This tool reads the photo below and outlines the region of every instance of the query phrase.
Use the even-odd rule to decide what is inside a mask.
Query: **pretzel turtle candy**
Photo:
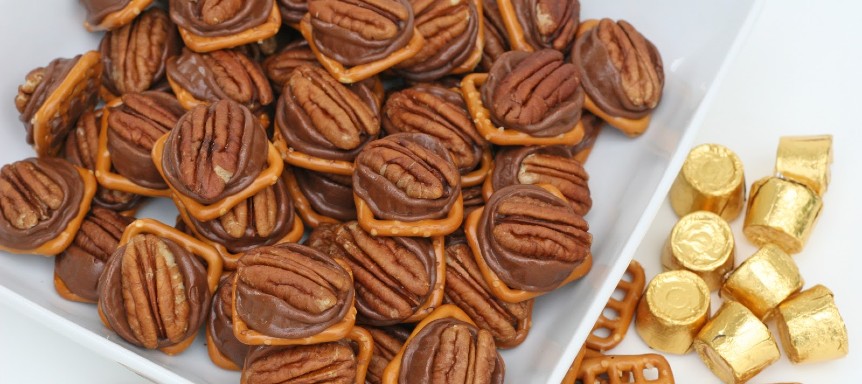
[[[468,215],[464,224],[464,229],[468,244],[487,284],[493,295],[504,301],[512,303],[516,303],[531,299],[542,295],[548,292],[529,291],[517,289],[513,289],[507,286],[489,266],[482,255],[478,237],[477,228],[481,217],[485,207],[479,207]],[[572,270],[569,276],[564,279],[557,287],[561,287],[586,275],[590,270],[593,264],[593,260],[591,252],[587,252],[586,256],[582,262]],[[561,192],[554,186],[547,184],[536,184],[564,201],[565,199]]]
[[[443,236],[451,233],[459,228],[463,219],[463,196],[460,192],[448,215],[442,219],[426,219],[412,222],[408,222],[396,220],[380,220],[375,218],[373,213],[364,200],[354,193],[354,200],[356,207],[358,220],[363,229],[375,236],[395,236],[422,237]]]
[[[580,120],[569,132],[550,137],[537,137],[515,130],[495,127],[490,118],[490,112],[483,103],[479,90],[488,78],[488,73],[473,73],[464,77],[461,82],[461,90],[469,111],[480,134],[491,143],[504,146],[523,145],[574,145],[580,142],[584,135],[584,128]]]
[[[213,248],[198,240],[172,227],[152,219],[138,219],[127,226],[119,242],[118,248],[123,247],[135,236],[141,234],[151,234],[171,241],[201,259],[206,265],[207,282],[210,296],[214,293],[222,274],[223,268],[222,260]],[[197,335],[196,331],[186,339],[174,345],[158,348],[162,352],[168,355],[177,355],[189,347]],[[98,306],[99,315],[106,328],[112,330],[102,308],[101,300]]]
[[[658,354],[645,354],[643,355],[626,355],[606,356],[584,359],[580,366],[578,377],[583,383],[592,383],[605,382],[611,384],[631,383],[636,384],[674,384],[674,380],[670,365],[664,357]],[[657,369],[659,375],[654,379],[646,378],[644,370]]]
[[[407,45],[397,50],[388,56],[380,60],[347,68],[342,64],[335,60],[323,54],[317,46],[312,35],[313,29],[310,19],[310,14],[306,14],[300,22],[299,29],[304,38],[307,40],[310,47],[320,63],[334,78],[343,83],[354,83],[371,77],[399,63],[412,57],[420,51],[425,44],[425,40],[421,33],[414,26],[413,34]]]
[[[206,221],[215,219],[225,214],[233,207],[258,193],[265,188],[276,183],[283,170],[284,165],[278,151],[272,143],[268,142],[267,160],[268,166],[245,188],[212,204],[206,205],[200,203],[191,198],[180,193],[168,182],[172,197],[176,200],[181,201],[186,210],[196,219],[200,221]],[[153,147],[152,156],[155,165],[159,173],[167,180],[161,161],[166,141],[169,137],[169,132],[157,140]]]
[[[350,161],[324,159],[299,152],[288,146],[278,129],[274,129],[272,143],[279,152],[284,162],[294,166],[318,172],[329,173],[347,176],[352,176],[354,169],[354,163]]]
[[[617,285],[617,289],[624,292],[624,296],[621,301],[611,297],[605,307],[616,312],[618,316],[612,320],[603,313],[599,317],[585,343],[588,348],[603,352],[607,351],[618,345],[624,338],[633,319],[638,302],[645,286],[645,276],[643,268],[637,261],[633,260],[628,267],[623,277]],[[600,336],[595,332],[601,329],[609,330],[608,336]],[[625,280],[628,275],[631,280]]]
[[[246,44],[259,42],[276,35],[281,25],[281,14],[278,8],[277,2],[273,2],[273,6],[267,19],[263,24],[256,26],[250,28],[232,35],[222,36],[203,36],[190,31],[182,27],[178,28],[181,37],[185,43],[185,45],[194,51],[202,53],[208,52],[240,46]]]
[[[122,26],[128,24],[147,8],[152,2],[152,0],[131,0],[125,7],[117,11],[108,14],[97,24],[92,24],[88,21],[85,21],[83,25],[90,32],[94,32],[106,30],[111,30]]]

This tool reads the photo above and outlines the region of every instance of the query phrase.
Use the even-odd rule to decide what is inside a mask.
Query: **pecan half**
[[[613,116],[629,118],[639,118],[644,116],[657,106],[661,98],[664,82],[664,76],[662,59],[656,47],[630,24],[623,20],[616,22],[609,19],[602,19],[599,24],[576,41],[571,57],[572,62],[576,65],[583,80],[583,87],[599,108]]]
[[[294,69],[302,65],[315,66],[320,66],[313,52],[309,46],[306,40],[300,39],[287,45],[277,53],[269,57],[263,61],[262,66],[264,72],[269,79],[275,86],[276,90],[280,91],[282,87],[286,84]]]
[[[167,64],[167,75],[174,85],[191,94],[196,100],[210,103],[225,99],[232,100],[254,110],[270,104],[274,99],[271,87],[259,64],[238,50],[220,50],[207,53],[197,53],[185,48],[181,55],[170,58]]]
[[[484,43],[482,59],[480,63],[480,67],[483,72],[488,72],[498,57],[504,53],[510,50],[508,39],[508,35],[496,0],[483,0]]]
[[[252,348],[247,357],[242,375],[241,382],[249,384],[304,383],[354,384],[356,380],[357,357],[348,339],[321,344],[273,347],[263,346]]]
[[[442,383],[446,384],[465,383],[479,383],[496,384],[504,382],[504,361],[497,351],[491,334],[468,323],[452,318],[442,318],[430,322],[407,343],[403,357],[398,382],[402,384],[413,383]]]
[[[212,303],[206,325],[206,330],[215,346],[221,353],[232,361],[239,367],[243,367],[245,359],[250,347],[240,342],[235,336],[233,332],[233,322],[232,317],[233,303],[232,299],[234,282],[234,274],[231,273],[222,278],[212,300]]]
[[[164,169],[166,180],[179,192],[204,204],[212,204],[247,187],[263,169],[267,154],[267,140],[266,135],[257,118],[244,106],[229,100],[222,100],[207,106],[198,106],[183,116],[168,136],[161,161]]]
[[[170,16],[177,25],[197,35],[210,37],[233,35],[265,23],[273,9],[273,0],[170,0]]]
[[[282,136],[290,147],[312,156],[332,160],[352,161],[366,143],[376,138],[380,130],[379,118],[369,104],[333,78],[330,74],[321,68],[303,65],[295,68],[284,87],[277,106],[276,117],[276,124]]]
[[[204,265],[193,255],[173,241],[150,234],[139,234],[132,237],[129,242],[116,250],[108,262],[99,282],[99,305],[110,327],[129,343],[151,349],[175,345],[194,335],[203,323],[211,299]]]
[[[407,45],[414,33],[414,18],[413,9],[408,0],[309,0],[308,5],[314,43],[323,54],[346,66],[354,66],[380,60]]]
[[[0,218],[0,244],[9,248],[24,249],[33,249],[56,237],[66,230],[68,223],[79,214],[79,205],[84,196],[84,184],[76,168],[67,161],[57,158],[30,158],[5,165],[0,170],[0,210],[3,214]]]
[[[588,183],[589,177],[580,162],[572,158],[568,148],[560,146],[548,147],[510,147],[500,150],[495,157],[495,167],[492,178],[492,185],[495,190],[511,185],[522,184],[551,184],[561,191],[571,205],[576,214],[583,216],[590,210],[592,203]]]
[[[356,292],[356,304],[358,321],[365,324],[378,325],[389,325],[399,323],[415,313],[418,308],[428,300],[438,277],[435,272],[436,268],[436,256],[430,240],[398,237],[374,237],[364,231],[355,221],[346,223],[338,228],[335,240],[344,252],[344,260],[350,267],[353,273]]]
[[[409,80],[416,81],[431,81],[441,78],[457,67],[465,63],[475,49],[481,20],[473,0],[415,0],[411,2],[415,15],[415,25],[425,39],[425,44],[416,55],[396,65],[396,73]]]
[[[74,165],[95,171],[96,156],[97,154],[102,110],[97,111],[88,111],[81,115],[73,131],[68,135],[65,145],[64,158]],[[130,193],[107,189],[99,185],[93,203],[98,206],[118,211],[128,210],[135,206],[140,200],[140,196]]]
[[[309,247],[296,244],[279,244],[272,246],[258,247],[246,253],[238,263],[235,299],[234,304],[240,318],[252,329],[268,336],[293,339],[313,336],[343,319],[352,305],[354,294],[353,283],[348,272],[331,258]]]
[[[580,8],[580,0],[511,0],[517,19],[523,30],[524,37],[527,43],[535,49],[550,48],[560,51],[564,54],[568,53],[574,41],[579,24]]]
[[[94,207],[85,218],[71,245],[62,253],[55,257],[54,274],[62,280],[69,291],[85,299],[95,302],[98,298],[97,283],[107,261],[116,249],[123,232],[133,219],[119,214],[114,211],[97,207]]]
[[[357,219],[356,207],[353,198],[353,184],[350,176],[335,175],[298,168],[293,169],[298,188],[309,203],[311,209],[318,214],[343,222]]]
[[[383,126],[387,133],[408,132],[426,133],[438,139],[451,153],[460,173],[464,174],[476,168],[481,160],[483,149],[489,145],[477,131],[461,95],[449,89],[432,85],[418,85],[389,95],[383,109]]]
[[[402,326],[390,326],[386,327],[364,327],[372,336],[374,344],[366,375],[366,384],[381,384],[383,372],[388,364],[400,350],[410,335],[410,330]]]
[[[495,191],[485,207],[477,228],[479,246],[483,257],[491,270],[510,288],[536,292],[546,292],[557,288],[586,257],[590,251],[592,237],[588,232],[588,224],[582,217],[574,212],[570,204],[538,186],[526,185],[513,185]]]
[[[353,176],[354,192],[367,203],[370,209],[377,218],[388,220],[415,221],[425,219],[436,219],[446,216],[457,199],[461,189],[460,176],[449,152],[440,141],[429,135],[418,133],[397,133],[368,144],[355,160],[356,166]]]
[[[488,78],[481,91],[483,104],[490,110],[490,117],[493,123],[504,128],[517,130],[538,137],[548,137],[557,135],[573,130],[580,118],[584,100],[584,94],[577,71],[574,65],[564,62],[562,54],[558,51],[547,49],[531,53],[515,51],[501,55],[491,68]]]
[[[179,53],[182,45],[176,28],[164,10],[153,7],[145,11],[130,24],[106,33],[100,44],[103,67],[102,84],[113,94],[120,95],[130,92],[144,92],[164,80],[165,64],[168,58]]]
[[[447,246],[446,251],[447,270],[446,274],[445,299],[461,308],[476,322],[477,326],[490,332],[499,348],[512,348],[523,342],[529,330],[533,299],[514,304],[505,302],[494,297],[483,278],[470,249],[465,243],[456,243]]]

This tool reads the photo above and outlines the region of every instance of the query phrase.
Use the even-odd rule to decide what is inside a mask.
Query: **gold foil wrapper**
[[[681,354],[688,352],[697,333],[709,318],[710,300],[710,294],[706,283],[697,275],[687,271],[682,270],[666,272],[656,275],[648,285],[638,305],[636,315],[636,330],[645,343],[652,348],[663,352]]]
[[[801,252],[822,209],[822,200],[814,191],[804,185],[775,177],[767,177],[754,182],[752,186],[743,228],[743,232],[748,239],[757,246],[761,246],[771,243],[776,244],[789,254]]]
[[[671,205],[679,217],[700,210],[710,211],[719,215],[726,220],[730,221],[736,218],[742,210],[745,198],[745,183],[742,163],[736,154],[724,146],[713,144],[703,144],[692,149],[686,159],[672,186],[669,194]]]
[[[827,288],[821,285],[817,285],[792,297],[779,305],[776,317],[777,328],[786,354],[793,363],[807,363],[840,358],[848,354],[848,337],[845,324],[835,304],[832,292]]]
[[[830,166],[833,160],[831,135],[818,135],[816,136],[786,136],[780,138],[776,159],[775,170],[777,176],[806,185],[821,197],[826,191],[830,180]]]
[[[725,274],[733,269],[734,263],[735,244],[731,230],[726,221],[715,213],[704,211],[696,211],[681,218],[673,228],[662,254],[662,265],[667,270],[688,270],[700,276],[706,283],[710,291],[718,290],[722,285]]]
[[[779,359],[780,355],[777,344],[768,329],[754,314],[741,304],[731,301],[724,303],[711,320],[700,331],[694,341],[693,346],[702,360],[717,377],[726,383],[743,383]]]
[[[730,274],[720,292],[721,297],[726,300],[736,301],[744,305],[759,318],[764,321],[770,318],[774,309],[787,298],[801,289],[804,283],[798,268],[792,258],[779,247],[773,244],[767,244],[746,260]]]

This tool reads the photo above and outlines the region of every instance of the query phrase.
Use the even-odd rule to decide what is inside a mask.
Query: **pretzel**
[[[280,133],[278,129],[275,129],[273,135],[273,143],[278,150],[283,160],[287,163],[294,166],[318,172],[348,176],[352,176],[354,169],[354,162],[350,161],[325,159],[313,156],[307,154],[296,150],[288,145]]]
[[[402,322],[405,323],[412,323],[420,321],[426,317],[442,304],[444,295],[446,263],[445,260],[445,244],[443,236],[435,236],[432,241],[434,250],[436,263],[434,271],[436,277],[435,284],[432,288],[432,290],[428,297],[416,310],[413,314]]]
[[[203,53],[223,49],[230,48],[250,43],[255,43],[276,35],[281,25],[281,14],[277,4],[274,2],[268,18],[264,23],[250,28],[232,35],[224,36],[201,36],[182,27],[178,27],[180,35],[187,46],[194,51]]]
[[[515,130],[495,127],[490,118],[490,112],[482,102],[479,90],[488,78],[488,73],[473,73],[464,77],[461,82],[461,91],[471,116],[480,134],[491,143],[504,146],[549,145],[574,145],[581,141],[584,135],[583,125],[579,120],[570,131],[551,137],[537,137]]]
[[[326,216],[320,214],[315,211],[308,200],[302,192],[297,183],[295,176],[289,167],[285,167],[282,177],[284,178],[287,189],[293,201],[296,210],[305,224],[313,228],[317,228],[321,224],[325,223],[336,224],[340,223],[339,220]]]
[[[589,137],[585,137],[584,140],[589,140],[588,144],[577,152],[573,154],[573,158],[579,161],[581,164],[585,164],[591,153],[595,145],[596,140],[602,128],[601,126],[597,126],[594,130]]]
[[[128,24],[153,2],[150,0],[131,0],[125,7],[115,12],[110,13],[104,17],[101,23],[94,25],[91,24],[86,20],[83,25],[90,32],[94,32],[106,30],[111,30]]]
[[[566,374],[560,384],[576,384],[578,374],[580,370],[581,365],[584,359],[595,358],[605,356],[600,352],[589,348],[585,345],[583,345]]]
[[[449,73],[451,75],[455,75],[468,73],[474,70],[477,65],[481,61],[484,50],[484,22],[482,21],[483,13],[483,0],[473,0],[473,2],[479,17],[477,37],[473,50],[466,60],[458,66],[452,69]]]
[[[170,189],[156,189],[144,187],[137,184],[122,175],[112,172],[112,157],[108,145],[108,121],[111,109],[123,104],[122,98],[116,98],[106,104],[102,111],[101,125],[96,154],[95,175],[100,185],[108,189],[137,194],[142,196],[159,197],[170,197],[171,194]]]
[[[618,317],[610,320],[603,312],[599,317],[585,343],[588,348],[603,352],[612,349],[620,343],[626,335],[635,313],[638,302],[645,286],[645,276],[643,268],[637,261],[632,260],[623,277],[619,282],[616,289],[625,291],[622,301],[611,297],[604,308],[618,312]],[[596,334],[598,329],[607,329],[609,334],[603,337]],[[626,281],[626,275],[630,275],[631,281]]]
[[[532,326],[532,317],[534,301],[528,301],[526,315],[523,319],[519,319],[515,327],[515,337],[504,342],[501,342],[495,339],[495,343],[499,349],[510,349],[521,345],[529,333]]]
[[[67,286],[60,276],[55,272],[53,279],[55,289],[58,294],[63,298],[70,301],[93,304],[97,303],[97,301],[84,298],[72,292]]]
[[[189,110],[201,105],[209,105],[209,102],[198,99],[187,90],[172,80],[170,76],[165,76],[171,89],[174,93],[179,103],[184,109]],[[268,128],[271,122],[267,113],[263,112],[259,112],[258,117],[260,123],[263,128]],[[253,115],[256,112],[252,111]]]
[[[47,256],[54,256],[64,251],[72,242],[90,208],[91,203],[96,192],[97,184],[94,176],[90,171],[80,167],[75,167],[82,179],[83,189],[82,196],[78,206],[78,212],[76,216],[70,220],[65,229],[55,237],[32,249],[21,249],[8,247],[0,245],[0,251],[3,251],[18,254],[31,254]]]
[[[317,344],[341,340],[346,337],[354,327],[357,312],[355,306],[355,297],[351,300],[350,308],[343,318],[338,322],[332,325],[315,335],[302,338],[292,339],[282,338],[263,334],[248,327],[247,323],[242,320],[238,313],[236,303],[236,289],[239,277],[239,274],[235,274],[233,283],[232,298],[234,304],[232,307],[232,319],[234,336],[241,342],[248,345],[270,345],[274,346],[295,345],[304,345]],[[352,281],[353,275],[349,267],[344,262],[337,258],[332,259],[348,272]]]
[[[215,342],[208,326],[205,326],[205,335],[208,355],[213,363],[217,366],[223,369],[235,371],[241,371],[243,367],[240,367],[233,361],[225,355],[216,347]]]
[[[392,358],[382,374],[381,380],[382,384],[397,384],[400,373],[402,359],[407,346],[414,337],[426,326],[430,323],[436,320],[446,318],[453,318],[467,323],[476,326],[466,313],[456,306],[451,304],[444,304],[436,309],[430,314],[417,324],[410,336],[403,344],[399,352]]]
[[[481,162],[479,167],[468,173],[461,176],[461,182],[462,188],[470,187],[482,184],[486,180],[490,179],[489,175],[493,167],[493,155],[490,148],[486,148],[483,152]]]
[[[47,97],[30,120],[32,127],[33,147],[39,157],[56,157],[51,148],[51,124],[55,117],[67,114],[63,109],[69,107],[63,103],[77,91],[81,91],[78,83],[85,82],[88,77],[98,77],[99,82],[102,70],[101,54],[97,51],[88,51],[81,56],[57,87]]]
[[[175,200],[180,200],[194,218],[200,221],[209,221],[224,215],[232,208],[266,188],[276,183],[284,167],[283,163],[278,151],[272,143],[268,143],[267,161],[268,165],[247,187],[232,195],[224,198],[212,204],[206,205],[200,203],[191,198],[176,191],[166,177],[161,161],[165,144],[170,132],[164,135],[155,142],[152,151],[153,162],[161,176],[166,180]]]
[[[646,354],[642,355],[623,355],[586,358],[581,364],[578,377],[583,383],[592,383],[605,382],[611,384],[631,383],[636,384],[673,384],[675,381],[669,364],[663,356],[656,354]],[[644,375],[644,370],[656,368],[659,376],[655,379],[647,379]]]
[[[361,227],[373,236],[394,236],[417,237],[445,236],[457,230],[460,226],[463,219],[463,196],[460,192],[448,215],[442,219],[427,219],[410,222],[395,220],[379,220],[375,218],[373,213],[364,200],[354,193],[354,201],[356,206],[358,221]]]
[[[512,303],[516,303],[531,299],[542,295],[549,292],[528,291],[509,288],[490,268],[482,255],[478,239],[477,229],[479,220],[485,208],[480,206],[468,215],[464,225],[464,230],[467,240],[469,246],[486,283],[494,296],[506,302]],[[561,287],[586,275],[592,267],[593,261],[591,252],[589,252],[583,261],[573,269],[570,275],[564,280],[560,284],[557,288]],[[561,192],[554,186],[547,184],[536,184],[559,198],[565,200]]]
[[[196,238],[215,249],[224,262],[224,269],[229,270],[235,270],[239,259],[245,254],[245,252],[231,253],[226,246],[217,242],[208,239],[201,235],[193,224],[186,208],[181,200],[175,198],[173,199],[182,220],[190,231],[194,234]],[[279,240],[273,244],[286,243],[294,243],[299,241],[302,237],[304,233],[304,227],[300,218],[294,218],[294,223],[292,229]]]
[[[344,65],[320,52],[313,38],[313,29],[310,19],[310,14],[306,14],[300,22],[299,30],[322,66],[335,78],[340,82],[345,83],[353,83],[361,81],[377,74],[397,64],[414,56],[421,50],[425,43],[425,39],[416,27],[414,27],[413,35],[407,45],[394,52],[385,58],[368,63],[356,65],[350,68],[345,68]]]
[[[533,52],[534,48],[527,42],[524,36],[523,28],[517,18],[517,14],[511,1],[512,0],[495,0],[499,9],[500,15],[506,31],[511,50]]]

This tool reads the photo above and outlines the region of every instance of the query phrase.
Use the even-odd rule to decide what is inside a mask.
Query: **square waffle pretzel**
[[[623,277],[619,282],[616,289],[625,292],[621,301],[611,297],[604,308],[611,309],[619,315],[613,319],[608,318],[603,312],[599,317],[585,343],[587,348],[603,352],[610,350],[619,344],[625,336],[633,319],[639,300],[645,288],[645,274],[643,268],[637,261],[633,260],[628,267]],[[599,336],[595,331],[606,328],[609,332],[607,336]],[[630,280],[626,280],[626,276],[630,276]]]

